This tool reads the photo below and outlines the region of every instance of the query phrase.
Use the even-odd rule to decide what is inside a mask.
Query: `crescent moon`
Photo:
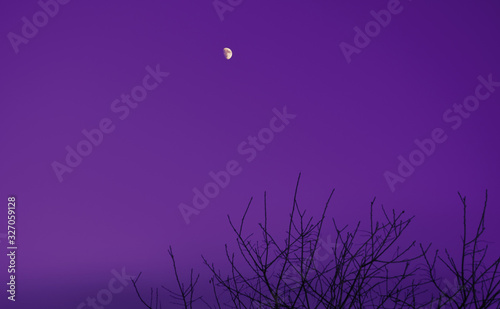
[[[231,59],[232,55],[232,53],[231,49],[228,48],[224,48],[223,53],[224,51],[224,55],[227,60]]]

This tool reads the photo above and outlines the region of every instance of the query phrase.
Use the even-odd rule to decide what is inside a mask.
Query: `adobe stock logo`
[[[52,161],[51,166],[59,182],[63,182],[63,175],[71,173],[81,164],[84,158],[90,156],[95,148],[102,144],[106,134],[112,133],[117,128],[111,118],[104,117],[100,120],[98,126],[89,130],[85,129],[81,131],[84,138],[77,142],[75,146],[66,145],[65,149],[66,153],[64,162]],[[140,106],[140,103],[145,101],[149,92],[157,88],[170,73],[161,71],[158,63],[155,69],[147,65],[145,69],[147,73],[142,79],[142,83],[132,88],[128,94],[121,94],[120,99],[116,99],[110,103],[110,111],[118,115],[118,119],[122,121],[128,118],[132,110]]]
[[[329,258],[336,250],[338,243],[332,241],[332,236],[328,234],[326,241],[320,237],[317,244],[316,251],[311,252],[311,254],[306,257],[304,261],[300,262],[295,261],[289,263],[291,264],[287,269],[284,274],[283,278],[286,283],[291,287],[301,287],[302,278],[301,269],[305,272],[309,272],[310,274],[314,274],[314,270],[319,270],[322,266],[324,267],[328,264],[323,265],[322,261],[323,262],[329,259]],[[307,270],[306,266],[310,264],[314,267],[311,271],[311,269]],[[323,250],[325,254],[320,254],[321,250]],[[340,249],[342,249],[341,243],[340,245]]]
[[[438,144],[442,144],[448,139],[448,135],[443,128],[437,127],[431,131],[430,138],[426,138],[422,140],[416,139],[414,141],[416,148],[406,157],[399,155],[397,158],[399,162],[396,173],[389,171],[385,171],[383,175],[392,193],[396,191],[396,184],[405,182],[407,178],[414,174],[417,167],[422,165],[426,159],[435,153]],[[451,124],[451,129],[456,130],[460,128],[464,120],[469,118],[474,111],[478,110],[480,106],[480,102],[488,100],[498,87],[500,87],[500,82],[497,82],[492,79],[492,74],[489,74],[487,79],[482,76],[477,77],[479,82],[475,88],[474,94],[464,98],[462,104],[453,103],[453,108],[447,109],[443,114],[442,118],[445,123]]]
[[[19,44],[28,44],[30,39],[32,39],[38,34],[39,28],[45,27],[48,23],[50,18],[54,17],[59,13],[60,5],[64,5],[70,2],[70,0],[39,0],[38,4],[42,10],[35,12],[30,20],[25,16],[22,17],[21,20],[23,24],[21,28],[21,35],[11,32],[7,33],[7,37],[17,55],[19,52]]]
[[[111,270],[112,278],[108,281],[107,288],[103,288],[97,292],[96,297],[87,297],[86,302],[82,302],[75,308],[77,309],[94,308],[99,309],[103,309],[112,302],[114,295],[121,293],[135,277],[128,275],[125,271],[125,267],[123,267],[120,274],[116,269]]]
[[[180,203],[178,208],[186,224],[189,224],[191,220],[190,217],[194,215],[199,215],[201,210],[205,209],[209,205],[210,201],[216,198],[220,193],[224,189],[230,184],[232,177],[239,175],[244,170],[238,160],[229,160],[226,164],[224,169],[217,172],[210,171],[208,175],[213,181],[208,182],[203,186],[201,190],[195,187],[191,190],[194,194],[191,205]],[[290,120],[297,116],[287,112],[287,107],[285,106],[282,112],[275,108],[272,110],[274,115],[270,120],[268,126],[263,128],[254,136],[248,136],[247,140],[240,143],[237,148],[237,152],[241,155],[246,157],[245,161],[249,163],[253,161],[257,156],[259,152],[263,151],[274,139],[275,135],[281,132],[290,124]]]
[[[339,45],[340,49],[349,65],[351,63],[353,54],[358,54],[371,43],[371,39],[375,38],[381,33],[382,27],[385,28],[390,24],[393,16],[399,14],[404,10],[399,0],[389,0],[387,4],[387,10],[383,9],[377,12],[373,10],[369,12],[374,19],[365,24],[364,31],[359,27],[357,26],[353,28],[355,35],[353,40],[354,46],[345,42],[341,42]]]
[[[214,0],[212,4],[221,22],[224,21],[224,15],[226,12],[230,12],[234,11],[235,8],[243,3],[243,0]]]

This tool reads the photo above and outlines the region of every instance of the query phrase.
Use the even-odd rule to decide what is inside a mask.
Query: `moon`
[[[224,51],[224,55],[227,60],[231,59],[232,55],[232,53],[231,49],[230,49],[226,47],[225,49],[224,47],[223,53]]]

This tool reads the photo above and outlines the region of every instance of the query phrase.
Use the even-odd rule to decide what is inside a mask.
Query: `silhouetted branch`
[[[264,222],[257,225],[261,236],[246,231],[244,227],[253,199],[250,200],[238,225],[228,215],[228,223],[235,236],[236,252],[231,252],[226,243],[225,252],[228,272],[224,274],[202,255],[203,262],[211,274],[210,285],[215,298],[215,306],[211,306],[201,297],[194,297],[194,290],[199,278],[191,270],[189,283],[187,287],[181,282],[171,247],[169,251],[179,292],[169,291],[176,304],[188,309],[192,309],[195,302],[199,300],[209,308],[288,308],[292,309],[305,308],[419,308],[500,308],[500,285],[499,274],[500,257],[488,265],[486,258],[488,246],[482,246],[481,238],[484,234],[487,199],[487,192],[481,218],[473,236],[468,237],[467,208],[466,198],[459,195],[463,209],[461,252],[459,259],[455,259],[448,250],[444,250],[444,257],[437,251],[430,253],[431,245],[425,246],[414,241],[401,246],[402,236],[415,217],[406,218],[404,212],[388,211],[381,205],[382,220],[375,220],[375,198],[370,203],[370,220],[368,230],[363,230],[360,221],[350,231],[347,226],[340,227],[333,217],[333,235],[326,244],[321,237],[325,227],[326,213],[331,201],[334,189],[330,194],[322,210],[321,217],[316,220],[306,216],[306,211],[301,209],[298,199],[299,175],[295,188],[287,229],[282,242],[270,233],[267,206],[267,194],[264,192]],[[442,264],[455,280],[455,285],[448,281],[438,274],[438,264]],[[153,289],[150,303],[145,303],[136,286],[139,275],[133,284],[142,303],[151,309],[153,302]],[[329,253],[319,261],[321,248]],[[156,306],[160,304],[156,289]]]

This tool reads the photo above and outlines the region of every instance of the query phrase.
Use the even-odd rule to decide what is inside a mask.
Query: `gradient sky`
[[[355,27],[364,28],[373,18],[369,11],[385,9],[390,1],[244,1],[220,18],[210,1],[153,0],[149,1],[72,1],[59,7],[58,13],[16,52],[8,38],[10,32],[21,36],[24,16],[30,19],[42,8],[33,1],[2,2],[0,12],[0,81],[2,97],[0,104],[0,195],[5,213],[0,215],[0,236],[6,232],[7,196],[14,194],[17,199],[17,233],[17,301],[14,305],[6,300],[7,256],[0,256],[1,308],[73,308],[109,285],[113,268],[134,276],[142,271],[141,287],[171,285],[173,277],[166,249],[172,244],[181,268],[204,271],[200,253],[217,263],[224,259],[224,244],[234,240],[225,215],[239,218],[250,198],[255,197],[251,220],[261,219],[263,194],[267,190],[269,212],[277,227],[286,221],[298,175],[302,173],[299,199],[310,214],[318,214],[332,189],[336,189],[329,214],[344,224],[368,219],[370,201],[377,196],[377,204],[417,216],[406,236],[423,243],[433,243],[436,248],[458,248],[462,210],[457,190],[469,198],[471,221],[479,217],[486,189],[490,190],[486,228],[493,255],[498,254],[500,187],[499,143],[500,87],[455,130],[442,118],[445,112],[475,93],[479,75],[500,82],[500,47],[498,39],[500,4],[496,1],[400,1],[401,13],[392,16],[391,21],[348,63],[339,46],[342,42],[354,45]],[[208,172],[224,170],[230,160],[237,160],[242,170],[206,207],[186,224],[177,207],[182,203],[192,205],[193,188],[201,188],[211,180]],[[103,118],[110,118],[116,128],[60,182],[52,167],[54,161],[65,163],[66,146],[74,147],[85,138],[81,131],[95,129]],[[392,191],[383,175],[387,171],[397,173],[400,155],[406,158],[417,148],[413,140],[430,138],[435,128],[442,128],[447,137],[414,173]],[[238,150],[238,145],[268,126],[276,110],[285,108],[296,117],[250,162]],[[141,84],[148,67],[171,73],[123,120],[111,108],[114,101]],[[130,284],[104,308],[142,308]],[[233,49],[233,58],[228,61],[223,56],[224,46]],[[6,252],[6,238],[0,238],[1,251]]]

